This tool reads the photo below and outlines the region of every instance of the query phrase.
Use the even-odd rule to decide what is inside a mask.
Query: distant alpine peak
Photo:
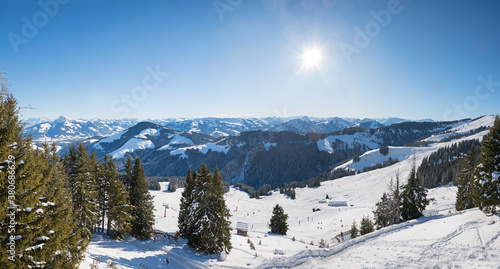
[[[69,120],[65,117],[61,115],[62,116],[60,116],[53,122],[58,123],[64,123]]]

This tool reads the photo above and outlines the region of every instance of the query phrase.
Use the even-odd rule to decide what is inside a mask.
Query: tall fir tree
[[[81,142],[77,150],[73,145],[70,149],[69,153],[64,160],[66,170],[69,176],[70,188],[73,200],[73,215],[76,221],[75,235],[77,238],[77,242],[79,249],[86,249],[93,235],[93,230],[97,223],[98,219],[98,212],[97,193],[96,176],[95,172],[97,163],[89,158],[87,150]],[[82,255],[82,253],[78,253],[78,255]]]
[[[455,208],[458,212],[459,211],[475,207],[474,206],[472,186],[473,178],[474,173],[477,162],[475,156],[477,156],[477,149],[474,144],[470,150],[469,154],[465,156],[464,166],[461,171],[459,177],[457,181],[457,190]]]
[[[95,230],[99,232],[104,232],[108,208],[109,191],[110,187],[110,183],[107,179],[104,170],[104,164],[97,161],[96,153],[93,151],[89,161],[94,165],[92,165],[93,169],[92,173],[93,173],[97,191],[96,201],[98,205],[98,215],[97,224]]]
[[[409,178],[406,185],[405,185],[401,194],[402,203],[401,206],[401,215],[404,221],[418,218],[423,216],[423,212],[428,204],[429,204],[429,200],[427,198],[427,191],[423,185],[423,182],[417,177],[415,156],[414,158]]]
[[[18,116],[17,100],[6,89],[6,83],[2,76],[2,90],[0,98],[0,148],[2,164],[0,168],[0,177],[2,206],[0,220],[2,227],[0,253],[0,268],[26,268],[34,266],[34,255],[43,242],[37,239],[44,236],[43,229],[45,225],[43,213],[44,209],[40,200],[47,189],[48,177],[44,177],[44,171],[48,170],[48,165],[39,151],[32,149],[31,139],[23,136],[22,132],[23,128]]]
[[[108,197],[106,205],[107,227],[107,235],[117,239],[124,239],[127,232],[130,232],[131,226],[131,222],[133,219],[132,214],[133,207],[128,202],[129,194],[123,182],[118,179],[118,173],[115,162],[113,161],[112,157],[105,156],[103,166],[104,177],[108,183],[107,196]]]
[[[186,182],[184,187],[184,191],[182,193],[178,218],[178,226],[180,234],[185,238],[190,234],[190,224],[189,220],[191,212],[191,208],[193,200],[193,191],[195,183],[196,172],[192,173],[189,167],[186,178]]]
[[[46,268],[74,268],[79,262],[78,255],[73,255],[83,250],[79,250],[74,233],[76,222],[73,216],[73,210],[72,197],[69,188],[69,181],[63,165],[57,153],[57,147],[54,142],[52,145],[45,144],[44,147],[43,155],[49,164],[48,168],[45,172],[45,176],[49,178],[46,191],[41,201],[44,206],[45,224],[43,233],[47,236],[42,236],[44,245],[43,248],[38,249],[36,256],[39,262],[43,261]]]
[[[122,177],[122,181],[126,188],[126,190],[130,193],[131,190],[130,189],[133,173],[133,167],[134,167],[132,159],[128,154],[126,162],[124,166],[125,170],[125,172]]]
[[[78,263],[80,259],[71,260],[73,254],[68,251],[71,246],[68,238],[71,238],[72,226],[71,217],[66,224],[70,212],[66,208],[72,205],[65,202],[69,194],[65,189],[65,179],[60,166],[56,157],[48,157],[48,152],[43,152],[34,148],[30,137],[23,137],[23,128],[19,118],[19,110],[16,99],[8,90],[8,85],[2,69],[0,101],[0,158],[1,162],[0,167],[0,203],[3,205],[0,210],[0,222],[2,231],[0,235],[0,268],[33,268],[41,264],[51,268],[72,268]]]
[[[232,235],[230,233],[231,229],[229,219],[230,215],[223,196],[224,191],[222,184],[222,177],[217,167],[212,174],[205,164],[202,164],[196,177],[195,185],[193,190],[191,210],[191,215],[189,222],[188,233],[188,246],[203,253],[209,254],[225,252],[229,252],[232,247],[230,240]]]
[[[270,224],[269,225],[272,233],[286,235],[288,228],[287,219],[288,221],[288,215],[284,213],[284,211],[282,207],[278,204],[277,203],[273,209],[273,213],[272,216],[270,220]]]
[[[496,213],[497,207],[500,208],[500,187],[499,180],[500,174],[500,119],[498,115],[495,118],[494,124],[483,140],[481,148],[480,160],[474,174],[474,185],[473,189],[475,193],[475,204],[483,211],[487,213]]]
[[[144,170],[141,165],[141,161],[139,156],[135,161],[130,184],[130,203],[133,207],[132,214],[131,231],[131,235],[141,240],[148,240],[154,235],[154,213],[153,198],[149,193],[146,181],[146,178]]]

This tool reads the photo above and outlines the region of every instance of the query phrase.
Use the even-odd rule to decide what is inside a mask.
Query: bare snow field
[[[355,170],[392,158],[398,158],[399,162],[387,167],[331,181],[322,182],[320,187],[295,189],[297,199],[292,200],[276,191],[261,199],[250,199],[246,193],[233,188],[225,195],[226,203],[232,215],[231,219],[233,230],[238,222],[248,223],[248,237],[237,235],[235,230],[231,231],[233,248],[224,261],[219,261],[218,255],[201,255],[191,251],[183,238],[176,243],[171,239],[161,237],[155,242],[151,240],[143,242],[130,237],[123,241],[115,241],[102,234],[96,233],[89,246],[80,268],[89,268],[94,259],[100,259],[100,268],[109,268],[109,261],[113,261],[117,268],[326,268],[500,268],[500,215],[486,215],[475,208],[458,214],[454,209],[456,187],[445,186],[428,190],[428,197],[436,200],[427,207],[426,217],[385,228],[355,239],[339,242],[338,235],[349,230],[354,219],[358,224],[364,215],[372,216],[375,204],[386,190],[389,183],[398,171],[403,184],[408,178],[414,154],[417,165],[427,156],[438,149],[466,139],[479,139],[488,131],[450,142],[432,144],[426,147],[390,147],[389,156],[383,156],[376,150],[365,153],[359,163],[347,162],[344,166]],[[157,230],[174,234],[177,230],[177,219],[182,188],[173,193],[167,191],[168,183],[161,183],[162,191],[149,191],[154,197]],[[288,215],[289,230],[286,236],[270,234],[267,226],[271,216],[272,208],[279,203]],[[348,207],[331,207],[323,202],[327,194],[334,201],[345,201]],[[456,126],[457,133],[462,133],[475,126]],[[319,243],[323,239],[329,248],[320,248]],[[249,240],[256,248],[251,250]],[[482,121],[481,126],[490,123]],[[313,208],[321,210],[313,212]]]

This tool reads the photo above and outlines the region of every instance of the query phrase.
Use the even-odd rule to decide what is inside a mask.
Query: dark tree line
[[[479,207],[483,211],[487,213],[495,213],[500,206],[500,187],[499,183],[500,169],[500,119],[496,115],[494,124],[491,128],[489,133],[485,136],[479,151],[475,146],[471,148],[470,152],[465,158],[464,163],[457,182],[456,210],[463,210],[475,207]]]
[[[459,143],[455,143],[450,146],[442,148],[433,153],[427,157],[424,158],[418,169],[417,173],[422,179],[426,188],[433,188],[442,185],[453,183],[456,185],[460,172],[464,166],[464,156],[469,153],[472,146],[479,148],[482,144],[477,140],[467,140]],[[476,151],[471,154],[480,154]],[[475,156],[476,159],[479,156]]]

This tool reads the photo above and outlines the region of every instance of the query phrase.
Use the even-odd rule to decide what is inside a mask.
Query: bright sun
[[[303,68],[309,69],[314,68],[319,68],[323,60],[323,56],[321,50],[317,48],[311,48],[303,52],[302,57]]]

